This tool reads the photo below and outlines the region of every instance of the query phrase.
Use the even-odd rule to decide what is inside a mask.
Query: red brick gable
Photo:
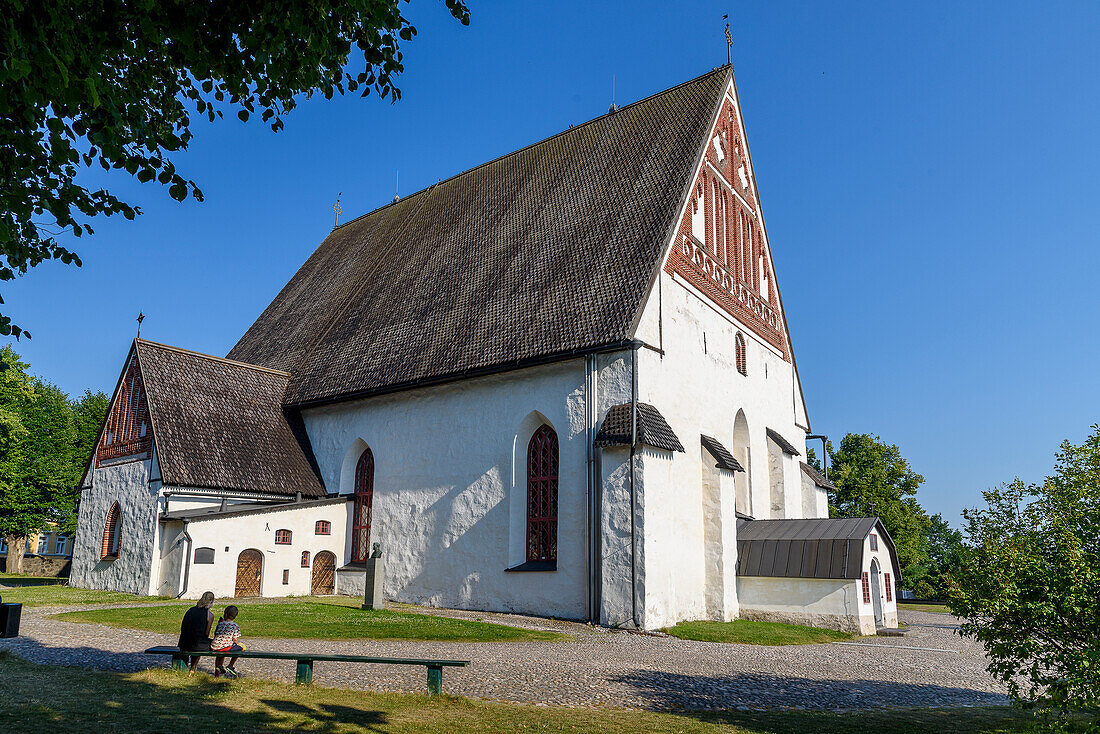
[[[145,390],[136,356],[132,356],[116,392],[96,451],[96,466],[104,462],[124,458],[135,460],[148,459],[152,443],[152,433]]]
[[[730,97],[726,95],[714,126],[708,134],[703,162],[665,265],[665,271],[679,277],[700,291],[782,353],[784,359],[791,360],[779,297],[763,227],[753,174],[739,114]]]

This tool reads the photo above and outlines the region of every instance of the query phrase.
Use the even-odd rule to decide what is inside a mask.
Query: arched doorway
[[[253,549],[248,549],[241,552],[238,558],[234,597],[256,597],[261,596],[261,584],[263,561],[263,556],[260,551]]]
[[[876,627],[884,627],[884,622],[882,592],[882,582],[879,563],[877,559],[873,559],[871,565],[871,593]]]
[[[351,562],[364,562],[370,556],[370,534],[372,515],[374,460],[370,447],[365,447],[357,462],[355,472],[353,517],[352,524],[352,545]]]
[[[335,588],[335,571],[336,563],[335,555],[328,551],[323,551],[316,554],[313,561],[311,589],[311,595],[333,595]]]

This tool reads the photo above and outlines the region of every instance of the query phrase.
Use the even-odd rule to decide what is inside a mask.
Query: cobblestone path
[[[685,641],[664,636],[610,631],[581,624],[510,615],[401,608],[563,632],[574,638],[564,642],[472,643],[356,640],[249,639],[250,649],[286,651],[314,649],[326,652],[380,656],[460,658],[473,661],[469,668],[445,670],[444,692],[486,699],[573,706],[606,706],[659,709],[701,709],[790,707],[834,710],[891,707],[957,706],[1006,703],[1002,690],[984,671],[986,662],[980,646],[955,634],[955,619],[945,614],[901,611],[900,616],[911,631],[905,638],[871,637],[842,643],[771,647]],[[168,665],[167,660],[141,655],[140,651],[155,644],[175,644],[175,636],[59,621],[50,617],[65,608],[24,608],[21,638],[0,641],[0,647],[34,662],[121,671]],[[407,692],[423,692],[425,671],[421,668],[316,663],[314,684],[345,688]],[[294,664],[289,661],[242,660],[237,667],[245,674],[286,681],[294,680]],[[201,666],[210,671],[209,658]]]

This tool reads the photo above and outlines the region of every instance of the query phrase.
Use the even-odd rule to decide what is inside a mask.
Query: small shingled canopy
[[[834,518],[755,520],[740,524],[737,530],[738,576],[755,576],[836,579],[860,579],[864,565],[863,558],[864,539],[874,530],[890,553],[895,577],[901,579],[895,544],[878,517],[865,518]]]
[[[638,403],[636,427],[638,444],[675,452],[684,452],[683,446],[663,416],[654,406],[644,403]],[[631,446],[631,403],[625,403],[609,408],[594,441],[596,447]]]
[[[715,438],[705,435],[701,435],[701,444],[711,455],[716,461],[716,467],[732,471],[744,471],[744,469],[733,455]]]

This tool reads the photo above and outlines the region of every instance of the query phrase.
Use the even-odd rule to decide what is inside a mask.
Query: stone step
[[[887,637],[902,637],[906,636],[906,630],[898,628],[876,628],[876,635]]]

